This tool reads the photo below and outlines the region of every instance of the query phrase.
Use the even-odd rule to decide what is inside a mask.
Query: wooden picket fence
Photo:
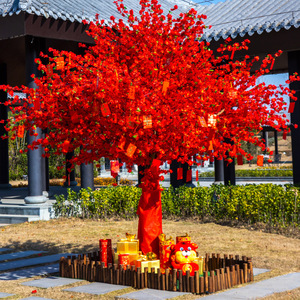
[[[99,252],[92,253],[69,257],[60,259],[60,276],[64,277],[88,280],[92,282],[101,282],[120,285],[130,286],[137,289],[149,288],[161,290],[188,292],[196,294],[213,293],[222,290],[227,289],[239,284],[250,282],[254,280],[252,262],[250,258],[244,256],[240,259],[238,255],[234,256],[225,254],[222,258],[220,254],[205,255],[204,262],[203,275],[199,276],[199,271],[195,272],[195,276],[190,276],[189,271],[183,276],[182,271],[174,269],[172,270],[166,270],[165,275],[158,269],[156,274],[153,267],[150,273],[145,267],[145,273],[142,273],[140,268],[135,268],[135,266],[125,266],[114,264],[109,264],[106,268],[104,263],[99,262]]]

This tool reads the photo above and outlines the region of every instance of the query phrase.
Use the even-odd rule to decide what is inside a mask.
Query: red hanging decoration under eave
[[[179,168],[177,168],[177,180],[182,180],[183,178],[183,168],[181,167]]]
[[[186,178],[186,182],[188,182],[192,181],[192,170],[190,169],[187,170]]]
[[[290,102],[289,106],[288,113],[293,113],[294,112],[295,102]]]
[[[196,170],[196,181],[199,181],[199,172],[200,171]]]

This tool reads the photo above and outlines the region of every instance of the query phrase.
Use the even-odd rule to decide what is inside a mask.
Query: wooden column
[[[93,163],[88,163],[90,164],[81,164],[80,168],[81,174],[81,188],[88,188],[88,187],[94,190],[94,180],[93,167]]]
[[[299,126],[296,130],[293,125],[291,127],[292,150],[293,170],[293,181],[294,185],[300,185],[300,131]],[[293,82],[290,84],[290,88],[296,91],[296,97],[299,99],[295,103],[294,111],[291,114],[291,123],[300,125],[300,86],[300,82]],[[293,51],[288,53],[288,63],[289,75],[293,75],[296,71],[300,75],[300,51]]]
[[[221,160],[219,160],[215,158],[214,162],[215,178],[215,182],[221,183],[224,182],[224,164],[223,159]]]
[[[4,139],[4,141],[1,137],[5,134],[7,134],[7,132],[4,127],[6,124],[6,122],[2,123],[0,123],[0,159],[1,163],[0,174],[0,189],[8,189],[12,186],[9,183],[9,160],[8,143],[8,139]],[[8,115],[7,108],[4,104],[7,98],[7,93],[3,92],[5,91],[0,91],[0,121],[3,120],[7,121]],[[7,68],[6,64],[0,64],[0,85],[3,84],[7,84]]]
[[[47,198],[43,194],[43,183],[45,174],[43,174],[44,167],[41,165],[45,162],[42,158],[42,147],[38,145],[38,148],[34,150],[28,150],[28,195],[25,199],[25,204],[41,204],[46,202]],[[31,75],[34,74],[38,76],[38,72],[37,65],[35,61],[41,48],[39,39],[33,37],[27,36],[25,40],[26,58],[26,83],[28,87],[33,88],[37,87]],[[42,138],[42,130],[38,127],[35,132],[39,135],[37,137],[27,134],[27,141],[29,145],[36,139]]]

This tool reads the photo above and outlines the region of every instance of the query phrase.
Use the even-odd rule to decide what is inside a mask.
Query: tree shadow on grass
[[[8,243],[2,247],[13,249],[11,250],[20,251],[29,250],[46,251],[48,255],[49,254],[64,253],[69,252],[67,253],[81,254],[93,252],[98,251],[97,247],[95,247],[95,244],[84,244],[84,245],[79,243],[73,244],[75,243],[67,243],[58,245],[55,243],[36,240],[17,241],[9,240],[9,243]]]

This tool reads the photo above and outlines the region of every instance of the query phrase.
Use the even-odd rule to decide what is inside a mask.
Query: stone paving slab
[[[0,248],[0,252],[3,252],[12,250],[13,249],[7,248]]]
[[[116,296],[115,299],[127,299],[146,300],[159,300],[175,298],[176,297],[186,295],[191,295],[190,293],[180,292],[165,291],[161,290],[151,289],[143,289],[138,291],[130,293],[125,294],[120,296]]]
[[[4,293],[0,292],[0,298],[5,298],[11,296],[15,295],[14,294]]]
[[[253,268],[253,272],[254,276],[258,276],[257,275],[265,273],[270,271],[270,269],[255,268]]]
[[[30,268],[19,270],[8,272],[7,272],[0,274],[0,280],[16,280],[21,279],[28,278],[50,274],[57,273],[59,272],[59,264],[50,264],[52,265],[41,266]]]
[[[272,294],[277,293],[283,292],[295,289],[300,287],[300,273],[291,273],[282,276],[274,277],[273,278],[254,283],[248,285],[243,287],[233,289],[223,292],[217,294],[199,298],[201,300],[206,298],[210,300],[225,300],[238,299],[251,300],[261,298]]]
[[[83,280],[78,279],[64,278],[60,277],[56,277],[52,276],[54,277],[50,277],[34,280],[22,283],[22,285],[35,287],[42,288],[50,288],[65,285],[71,284]]]
[[[59,260],[62,257],[66,257],[74,254],[67,253],[63,253],[65,254],[57,254],[46,256],[44,256],[33,258],[21,260],[13,261],[2,263],[0,263],[0,271],[3,271],[11,269],[16,269],[29,266],[37,265],[41,264],[52,263]]]
[[[46,252],[44,251],[22,251],[18,252],[15,252],[7,254],[4,254],[0,255],[0,261],[16,259],[25,257],[37,254],[44,253]]]
[[[80,286],[67,289],[64,289],[64,291],[77,292],[82,293],[86,293],[91,294],[100,295],[119,290],[124,289],[130,287],[128,286],[117,285],[104,283],[98,282]]]

